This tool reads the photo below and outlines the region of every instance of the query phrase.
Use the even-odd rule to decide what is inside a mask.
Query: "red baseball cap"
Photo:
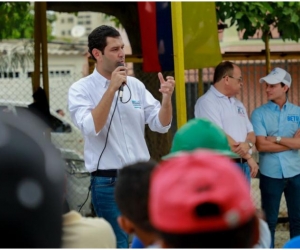
[[[149,199],[149,215],[152,225],[157,229],[164,232],[178,234],[220,231],[237,227],[249,221],[254,215],[256,210],[251,197],[248,184],[242,172],[231,159],[227,157],[208,150],[197,150],[193,152],[185,152],[161,162],[153,172],[151,177]]]

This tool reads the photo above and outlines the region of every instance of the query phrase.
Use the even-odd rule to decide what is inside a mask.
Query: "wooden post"
[[[34,21],[34,52],[35,50],[34,57],[34,70],[32,78],[32,87],[33,93],[37,90],[40,85],[40,44],[41,40],[40,33],[40,24],[41,26],[40,19],[40,13],[39,2],[35,2],[34,5],[35,16]]]
[[[42,55],[42,63],[43,83],[43,87],[45,91],[48,100],[49,106],[50,104],[49,86],[48,69],[48,57],[47,30],[46,8],[46,2],[40,2],[40,13],[41,27],[40,25],[41,31],[41,35]]]
[[[266,75],[268,75],[270,73],[271,69],[270,51],[269,41],[270,39],[270,32],[268,31],[269,32],[265,32],[265,36],[264,38],[265,42],[265,46],[266,60]]]
[[[204,93],[203,78],[202,69],[198,69],[198,97],[202,96]]]

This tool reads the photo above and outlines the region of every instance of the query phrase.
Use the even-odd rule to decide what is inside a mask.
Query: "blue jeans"
[[[271,241],[272,239],[271,247],[274,248],[274,240],[276,224],[277,224],[279,210],[282,193],[284,193],[286,200],[287,207],[290,226],[290,238],[300,235],[300,174],[290,178],[286,178],[278,179],[268,177],[261,174],[260,177],[260,184],[261,196],[262,208],[265,212],[266,218],[271,234]]]
[[[247,162],[243,163],[237,163],[237,164],[244,174],[248,182],[251,183],[251,180],[250,169]]]
[[[113,177],[91,177],[92,186],[91,190],[92,198],[92,202],[96,213],[98,217],[102,217],[110,223],[113,229],[116,236],[117,242],[117,248],[129,248],[128,239],[128,235],[120,228],[116,218],[120,215],[120,212],[115,201],[114,195],[115,185],[117,178]]]

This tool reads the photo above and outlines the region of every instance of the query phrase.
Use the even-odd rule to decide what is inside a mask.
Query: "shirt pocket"
[[[285,127],[283,128],[285,135],[285,136],[289,137],[293,137],[296,132],[299,128],[299,117],[298,115],[288,114],[286,118],[286,120]]]

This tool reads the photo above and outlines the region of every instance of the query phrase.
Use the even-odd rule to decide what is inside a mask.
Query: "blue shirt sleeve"
[[[143,244],[137,236],[134,236],[132,242],[131,248],[145,248]]]
[[[251,121],[253,126],[254,132],[256,136],[267,136],[267,132],[265,127],[263,119],[263,115],[261,111],[261,109],[255,109],[252,113],[251,117]]]

